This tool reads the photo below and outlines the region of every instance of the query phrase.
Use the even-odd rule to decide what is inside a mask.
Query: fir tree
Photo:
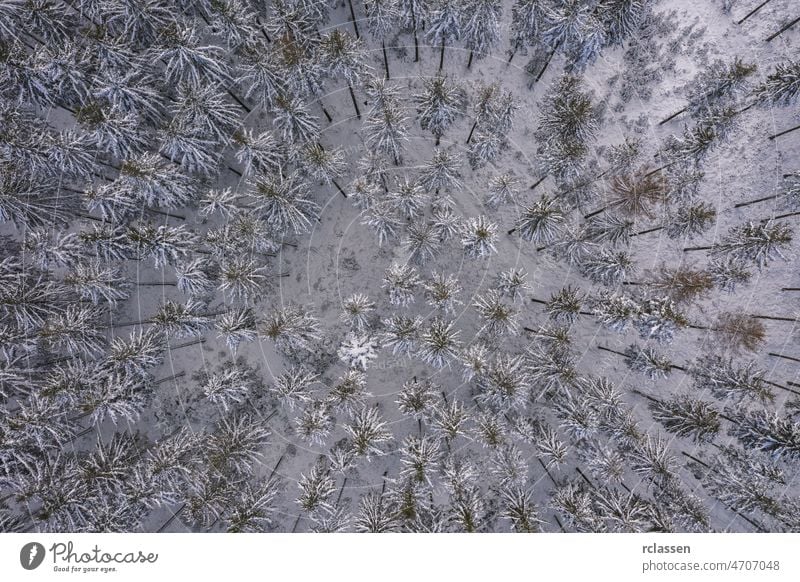
[[[524,207],[514,229],[510,232],[519,231],[522,239],[535,244],[547,244],[553,242],[561,233],[566,221],[566,216],[557,199],[544,195],[534,204]]]
[[[733,359],[727,359],[717,355],[709,355],[699,358],[690,369],[690,373],[698,390],[710,390],[714,396],[722,399],[731,398],[739,402],[750,400],[757,400],[764,403],[771,402],[775,397],[764,378],[765,372],[757,368],[754,361],[745,362],[741,365],[735,365]]]
[[[483,258],[488,256],[492,253],[496,252],[495,243],[497,239],[497,226],[491,222],[484,216],[470,217],[464,224],[461,231],[461,243],[465,253],[468,257],[475,258]]]
[[[800,62],[785,61],[777,64],[774,71],[768,75],[764,81],[755,88],[754,96],[760,104],[786,106],[793,104],[800,93]]]
[[[414,96],[422,129],[431,131],[436,139],[436,144],[455,120],[465,112],[466,104],[466,93],[463,87],[444,76],[440,75],[430,79],[423,80],[424,91]]]
[[[455,328],[455,322],[437,318],[432,320],[429,327],[421,333],[420,340],[421,346],[417,355],[425,362],[437,368],[442,368],[458,356],[458,349],[462,343],[457,339],[461,331]]]
[[[422,321],[420,317],[412,318],[400,315],[397,315],[383,320],[384,330],[382,338],[382,345],[392,348],[392,353],[396,355],[410,355],[416,350],[416,346]]]
[[[762,451],[777,459],[791,460],[800,457],[800,425],[789,418],[780,416],[777,412],[773,412],[761,409],[749,411],[738,409],[732,413],[732,426],[730,434],[738,439],[747,449]]]
[[[376,338],[365,334],[359,335],[350,333],[344,340],[339,348],[338,353],[340,360],[352,368],[358,368],[365,371],[372,360],[378,357],[377,351],[380,347]]]
[[[502,4],[496,0],[471,0],[465,7],[465,13],[463,35],[466,47],[470,52],[470,57],[468,63],[468,69],[471,65],[473,57],[484,58],[499,40],[499,23],[502,13]]]
[[[708,402],[685,395],[678,395],[667,400],[651,402],[650,406],[654,419],[662,424],[668,432],[684,437],[689,437],[696,441],[700,442],[712,439],[720,431],[719,412]]]
[[[457,298],[462,289],[458,280],[454,275],[434,272],[430,281],[423,283],[423,287],[425,291],[426,298],[430,306],[441,310],[445,314],[455,314],[456,308],[464,303]]]
[[[419,185],[429,193],[434,191],[445,190],[458,190],[462,185],[460,179],[461,175],[459,171],[461,164],[460,158],[447,150],[437,148],[434,151],[432,159],[425,165],[420,174],[418,181]]]
[[[386,270],[382,287],[386,289],[389,296],[390,304],[406,307],[413,303],[415,299],[414,295],[416,288],[419,284],[420,280],[415,270],[411,266],[394,263]]]
[[[431,4],[430,14],[428,20],[429,25],[426,35],[433,46],[441,46],[439,65],[439,71],[443,70],[445,50],[447,45],[451,44],[460,39],[462,32],[462,11],[457,0],[434,0]]]
[[[351,439],[356,454],[363,456],[369,460],[373,456],[380,456],[385,454],[382,444],[394,438],[386,428],[386,424],[375,407],[364,407],[353,414],[351,422],[344,427]]]

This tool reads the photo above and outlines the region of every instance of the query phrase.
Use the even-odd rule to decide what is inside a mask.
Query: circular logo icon
[[[37,542],[30,542],[23,546],[20,552],[20,562],[23,568],[27,570],[33,570],[41,565],[45,557],[45,549],[43,545]]]

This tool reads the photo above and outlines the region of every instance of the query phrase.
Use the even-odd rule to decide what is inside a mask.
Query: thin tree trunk
[[[446,44],[444,38],[443,38],[441,46],[440,57],[439,67],[439,71],[442,71],[443,67],[444,58],[445,52],[445,48]]]
[[[790,287],[785,287],[780,289],[782,290],[780,291],[800,291],[800,288]]]
[[[662,125],[670,121],[681,114],[687,111],[688,107],[689,106],[687,106],[666,118],[658,123],[658,125]]]
[[[182,371],[178,373],[155,381],[154,384],[159,385],[178,378],[183,377],[186,375],[186,371]]]
[[[474,52],[475,51],[471,50],[470,53],[468,61],[467,68],[470,69],[473,60]]]
[[[204,344],[207,340],[204,338],[198,338],[198,339],[182,343],[183,344],[178,344],[174,346],[168,346],[168,350],[172,351],[199,344]]]
[[[252,108],[245,104],[243,100],[239,97],[232,91],[229,89],[225,90],[237,104],[248,114],[252,113]]]
[[[778,137],[782,136],[797,130],[800,129],[800,125],[798,125],[791,128],[770,136],[768,138],[769,140],[773,140]]]
[[[546,174],[537,180],[538,181],[531,186],[530,185],[530,189],[533,190],[537,187],[547,178],[547,174]]]
[[[735,204],[733,207],[738,208],[743,207],[761,202],[771,200],[776,198],[780,195],[772,195],[756,199]]]
[[[782,317],[778,316],[756,315],[750,315],[749,317],[757,319],[761,319],[779,321],[789,321],[793,322],[797,321],[797,318]]]
[[[760,222],[767,222],[772,220],[776,220],[789,217],[800,215],[800,212],[790,212],[792,213],[787,213],[775,216],[770,218],[763,219],[762,218]]]
[[[344,196],[342,197],[348,198],[347,194],[345,192],[341,187],[336,181],[337,180],[332,180],[333,185],[337,188],[337,190]]]
[[[419,62],[419,52],[418,37],[416,29],[415,29],[413,33],[414,38],[415,50],[415,58],[414,62]]]
[[[735,22],[738,25],[742,24],[745,21],[755,14],[762,8],[772,0],[766,0],[757,6],[747,14],[741,19]]]
[[[715,248],[712,246],[697,246],[695,247],[688,247],[682,248],[683,252],[689,252],[703,250],[709,250]]]
[[[613,206],[613,204],[611,204],[603,207],[597,210],[584,215],[583,219],[588,219],[604,212]]]
[[[654,232],[661,230],[665,228],[664,226],[658,226],[631,234],[630,236],[637,236],[646,234]]]
[[[542,77],[547,69],[553,57],[560,46],[561,42],[559,42],[552,50],[549,55],[543,67],[537,76],[534,82],[538,82]]]
[[[652,170],[643,176],[645,178],[670,167],[677,163],[680,160],[675,160],[666,164],[661,166],[653,170]]]
[[[508,236],[509,235],[512,235],[515,231],[516,233],[517,228],[516,227],[507,231]]]
[[[386,78],[388,80],[391,78],[389,69],[387,51],[386,52],[385,40],[382,40],[382,47],[384,63],[385,68]]]
[[[323,112],[329,123],[332,122],[332,117],[330,114],[321,102],[320,101],[320,105]]]
[[[778,31],[764,40],[767,42],[771,42],[775,38],[796,24],[800,21],[800,16],[794,20],[790,22]]]
[[[136,285],[141,287],[158,286],[176,286],[176,282],[167,282],[151,281],[153,282],[147,281],[149,282],[137,282]]]
[[[800,396],[800,392],[796,391],[792,389],[777,383],[767,380],[762,379],[763,382],[770,385],[794,394]]]
[[[186,220],[185,216],[173,214],[165,211],[158,210],[151,208],[145,208],[146,211],[153,213],[180,220]]]
[[[179,509],[173,513],[173,515],[161,526],[157,529],[157,533],[161,533],[182,513],[185,508],[187,504],[183,503]]]
[[[782,354],[770,352],[769,351],[768,356],[780,358],[796,362],[800,362],[800,358],[796,358],[791,356],[789,356]]]
[[[348,87],[352,102],[356,113],[357,119],[361,119],[360,109],[359,109],[352,85],[348,82]]]
[[[517,53],[518,47],[517,48],[516,44],[511,52],[507,62],[507,64],[510,64]]]
[[[353,25],[355,33],[356,38],[359,39],[360,35],[353,7],[352,0],[348,0],[349,8],[351,16],[351,21]]]
[[[472,138],[474,132],[478,123],[477,119],[476,119],[473,124],[469,133],[466,143],[469,144]]]

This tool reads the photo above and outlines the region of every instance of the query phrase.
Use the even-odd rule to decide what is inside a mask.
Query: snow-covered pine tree
[[[495,209],[504,204],[515,203],[519,192],[519,181],[513,173],[506,172],[492,177],[489,182],[487,195],[484,203],[487,208],[491,209]]]
[[[546,310],[551,320],[560,325],[568,326],[573,324],[579,315],[586,297],[586,295],[579,289],[574,289],[569,285],[552,294],[546,305]]]
[[[401,164],[404,142],[408,140],[408,118],[404,111],[402,106],[396,98],[391,97],[373,105],[363,126],[366,144],[370,149],[374,149],[393,160],[396,166]]]
[[[644,374],[651,380],[665,379],[671,373],[673,366],[671,361],[666,357],[660,354],[651,347],[634,344],[625,349],[626,363],[630,369],[636,372]]]
[[[308,187],[295,171],[286,177],[280,173],[274,174],[260,175],[253,179],[250,195],[255,198],[254,210],[271,226],[279,233],[287,234],[290,230],[297,234],[307,231],[319,214],[319,205],[312,200]]]
[[[274,116],[273,123],[280,132],[284,142],[301,144],[314,141],[319,137],[319,123],[316,117],[310,112],[306,103],[299,97],[291,97],[281,94],[276,98],[272,112]]]
[[[425,203],[428,197],[426,193],[418,182],[410,180],[405,176],[401,178],[395,178],[395,184],[385,198],[386,202],[392,205],[395,210],[409,219],[414,219],[418,217],[423,213]]]
[[[415,378],[404,383],[397,397],[396,403],[400,412],[416,419],[421,419],[429,416],[433,406],[439,397],[438,388],[433,382],[428,379],[419,381]]]
[[[457,298],[462,289],[458,280],[453,274],[448,274],[433,272],[430,280],[422,284],[425,291],[425,295],[429,305],[440,310],[446,314],[454,314],[457,306],[464,303]]]
[[[721,241],[713,246],[711,250],[713,255],[750,262],[761,268],[767,266],[769,262],[779,258],[787,261],[785,253],[793,240],[793,232],[787,223],[770,221],[762,223],[749,222],[731,227]]]
[[[197,336],[202,335],[212,324],[210,317],[204,314],[203,303],[189,298],[185,303],[180,303],[170,300],[164,302],[150,321],[160,330],[167,335],[179,338]]]
[[[630,323],[637,317],[641,309],[639,303],[631,297],[622,293],[611,292],[603,290],[591,302],[593,312],[601,324],[616,332],[621,333],[625,331]]]
[[[503,295],[508,297],[515,302],[520,299],[522,299],[524,295],[529,289],[527,282],[527,274],[523,269],[512,268],[505,271],[500,272],[497,276],[495,284],[496,289]]]
[[[794,422],[790,417],[782,416],[777,412],[763,409],[749,410],[740,408],[730,412],[732,426],[729,433],[738,439],[746,449],[765,452],[775,459],[783,459],[790,461],[800,457],[800,423]]]
[[[483,323],[479,333],[485,332],[492,336],[496,336],[508,334],[515,335],[519,332],[519,325],[516,319],[518,314],[516,309],[511,305],[503,301],[502,295],[499,291],[493,290],[489,290],[482,295],[477,296],[472,304]]]
[[[512,10],[510,42],[511,44],[509,62],[513,59],[516,53],[527,54],[528,48],[538,45],[541,41],[541,31],[545,21],[545,13],[546,3],[542,0],[515,0]]]
[[[667,399],[650,402],[649,407],[655,420],[662,424],[667,431],[678,436],[690,438],[697,442],[712,440],[720,429],[719,413],[713,405],[700,399],[682,394]]]
[[[365,61],[366,53],[362,40],[338,29],[334,29],[322,37],[319,47],[319,57],[328,76],[333,79],[344,79],[347,83],[353,105],[357,118],[361,118],[360,111],[353,87],[359,84],[362,76],[367,69]]]
[[[365,371],[371,362],[377,358],[380,345],[376,337],[366,334],[349,333],[342,342],[338,350],[338,355],[341,361],[350,367],[359,369]]]
[[[460,84],[443,75],[438,75],[432,78],[423,80],[423,91],[413,96],[417,106],[417,111],[422,129],[431,131],[436,139],[437,147],[441,138],[454,121],[465,113],[466,105],[466,92]]]
[[[680,205],[675,212],[670,218],[666,228],[667,235],[674,239],[684,237],[691,238],[703,234],[714,222],[717,216],[716,208],[704,202],[697,202],[699,203],[688,205]]]
[[[474,57],[480,59],[485,58],[499,40],[499,22],[502,15],[502,3],[497,0],[469,0],[464,7],[463,28],[463,36],[466,47],[471,53],[466,67],[470,68]]]
[[[256,173],[265,173],[278,171],[283,165],[285,161],[285,157],[279,146],[275,137],[269,130],[256,134],[253,129],[244,128],[232,134],[232,145],[236,151],[236,159],[243,167],[243,174],[248,175]]]
[[[440,46],[439,72],[443,69],[446,46],[460,39],[462,32],[462,22],[463,18],[462,9],[458,0],[432,0],[431,5],[426,36],[430,41],[432,46]]]
[[[235,302],[240,302],[245,304],[258,302],[264,294],[267,278],[265,266],[260,266],[254,259],[246,257],[235,257],[221,264],[219,279],[220,277],[219,289]]]
[[[653,3],[649,0],[601,0],[596,10],[605,27],[607,45],[623,45],[625,39],[637,31]]]
[[[407,236],[403,241],[403,245],[409,252],[409,261],[419,265],[423,265],[433,258],[439,252],[441,245],[441,240],[438,231],[433,223],[419,220],[409,224],[407,228]]]
[[[374,456],[380,456],[385,454],[383,444],[393,439],[392,435],[376,407],[363,407],[354,413],[350,422],[343,427],[350,436],[356,454],[369,460]]]
[[[436,148],[431,159],[425,165],[420,173],[417,183],[429,193],[444,190],[457,190],[462,184],[460,180],[461,176],[459,171],[462,163],[460,156],[445,149]]]
[[[530,205],[524,207],[511,233],[518,231],[523,239],[534,244],[548,244],[554,241],[561,234],[566,223],[566,216],[558,199],[543,195],[540,199]]]
[[[542,27],[542,40],[554,52],[560,48],[567,56],[567,70],[580,69],[593,62],[599,54],[606,43],[606,31],[603,22],[599,17],[595,2],[585,2],[581,0],[557,0],[545,8],[545,20]]]
[[[378,237],[378,243],[381,247],[384,242],[398,237],[402,223],[395,206],[387,201],[384,201],[373,204],[365,213],[361,223],[374,229]]]
[[[667,344],[672,343],[675,333],[689,324],[685,315],[678,310],[673,300],[666,296],[645,299],[640,305],[640,310],[634,323],[642,339],[653,339],[660,343]]]
[[[81,262],[74,265],[64,277],[64,284],[71,289],[82,299],[90,301],[95,305],[106,302],[114,306],[120,301],[126,300],[130,295],[130,284],[122,275],[120,269],[112,265],[96,261]]]
[[[351,368],[342,375],[335,383],[326,397],[326,401],[334,410],[343,411],[351,416],[358,410],[366,405],[365,400],[373,395],[366,390],[366,375],[361,371]]]
[[[405,355],[409,356],[416,351],[416,344],[422,323],[422,318],[417,316],[413,318],[401,315],[396,315],[383,320],[384,330],[382,338],[382,345],[392,348],[392,353],[396,355]]]
[[[635,272],[635,264],[628,253],[624,251],[619,251],[615,252],[602,247],[598,252],[588,256],[583,259],[580,264],[582,273],[585,277],[596,283],[611,287],[618,285]]]
[[[235,354],[239,346],[243,342],[252,342],[257,338],[256,325],[256,318],[251,308],[247,306],[234,306],[223,313],[215,320],[215,327],[219,336],[224,339],[228,348]]]
[[[766,373],[756,367],[756,361],[743,362],[741,366],[736,364],[732,358],[727,359],[718,355],[707,355],[699,358],[690,368],[690,373],[698,390],[708,390],[716,397],[722,399],[731,398],[738,402],[748,400],[766,403],[774,401],[774,395],[764,377]]]
[[[466,255],[471,258],[484,258],[496,252],[495,242],[497,241],[497,225],[488,220],[485,216],[480,216],[476,217],[469,217],[463,225],[461,231],[461,244]]]
[[[304,307],[296,305],[290,305],[277,309],[267,316],[259,325],[258,333],[274,341],[277,349],[285,353],[291,353],[299,349],[307,350],[311,348],[312,342],[320,338],[319,321],[312,313]]]
[[[458,357],[458,353],[461,343],[458,338],[461,331],[455,328],[455,321],[448,321],[437,317],[432,320],[428,328],[424,330],[420,336],[420,347],[417,355],[425,362],[437,368],[442,368]]]
[[[361,332],[367,329],[370,324],[370,314],[375,310],[375,303],[369,299],[367,295],[360,293],[355,293],[345,298],[342,304],[342,311],[340,315],[340,320],[349,326],[350,329],[357,332]]]
[[[274,384],[270,387],[270,391],[280,402],[291,410],[311,400],[310,388],[317,380],[317,375],[299,366],[291,366],[286,370],[274,379]]]
[[[385,78],[389,79],[390,75],[386,45],[386,39],[399,19],[399,6],[397,0],[365,0],[365,6],[368,28],[373,38],[380,39],[382,48],[385,71]]]
[[[758,85],[754,91],[754,96],[759,103],[766,105],[788,106],[795,102],[800,94],[800,62],[794,62],[790,60],[776,64],[774,71],[770,73],[762,83]]]
[[[420,279],[414,268],[406,264],[393,263],[385,272],[382,287],[388,291],[389,301],[392,305],[407,307],[416,300],[414,296],[417,287],[420,283]]]
[[[244,402],[252,390],[252,380],[248,373],[232,364],[227,364],[218,372],[206,373],[200,387],[205,397],[213,404],[220,407],[226,413],[233,407]]]
[[[487,370],[480,377],[477,383],[481,391],[478,399],[493,410],[502,412],[517,411],[523,408],[530,395],[530,378],[527,372],[524,357],[517,355],[497,354],[490,363]]]

